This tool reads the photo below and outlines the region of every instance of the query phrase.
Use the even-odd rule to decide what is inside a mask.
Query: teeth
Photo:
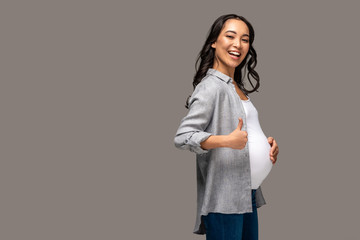
[[[230,52],[228,53],[233,54],[239,56],[240,54],[236,52]]]

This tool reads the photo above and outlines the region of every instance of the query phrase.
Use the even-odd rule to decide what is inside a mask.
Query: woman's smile
[[[240,59],[241,54],[238,52],[233,51],[229,51],[229,53],[230,57],[236,60]]]

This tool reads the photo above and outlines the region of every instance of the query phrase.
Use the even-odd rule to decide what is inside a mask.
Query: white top
[[[255,107],[250,100],[249,96],[247,100],[241,100],[243,104],[246,116],[248,139],[249,152],[251,175],[251,181],[252,189],[257,189],[268,175],[272,168],[272,163],[269,156],[271,147],[267,140],[267,138],[263,132],[260,125],[258,117],[258,113]]]

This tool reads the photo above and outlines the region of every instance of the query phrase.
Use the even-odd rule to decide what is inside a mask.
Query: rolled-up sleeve
[[[188,150],[197,154],[205,154],[210,150],[202,149],[200,143],[205,140],[212,135],[210,132],[206,132],[206,129],[212,119],[213,114],[215,106],[217,92],[215,87],[208,85],[204,82],[200,82],[196,87],[192,95],[189,100],[189,110],[187,115],[182,119],[179,127],[176,133],[174,140],[175,146],[180,149]]]

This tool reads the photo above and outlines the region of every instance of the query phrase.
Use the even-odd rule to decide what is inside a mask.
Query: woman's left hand
[[[270,159],[274,165],[277,160],[277,156],[279,152],[279,148],[274,138],[272,137],[268,137],[268,143],[269,143],[271,147],[270,152]]]

